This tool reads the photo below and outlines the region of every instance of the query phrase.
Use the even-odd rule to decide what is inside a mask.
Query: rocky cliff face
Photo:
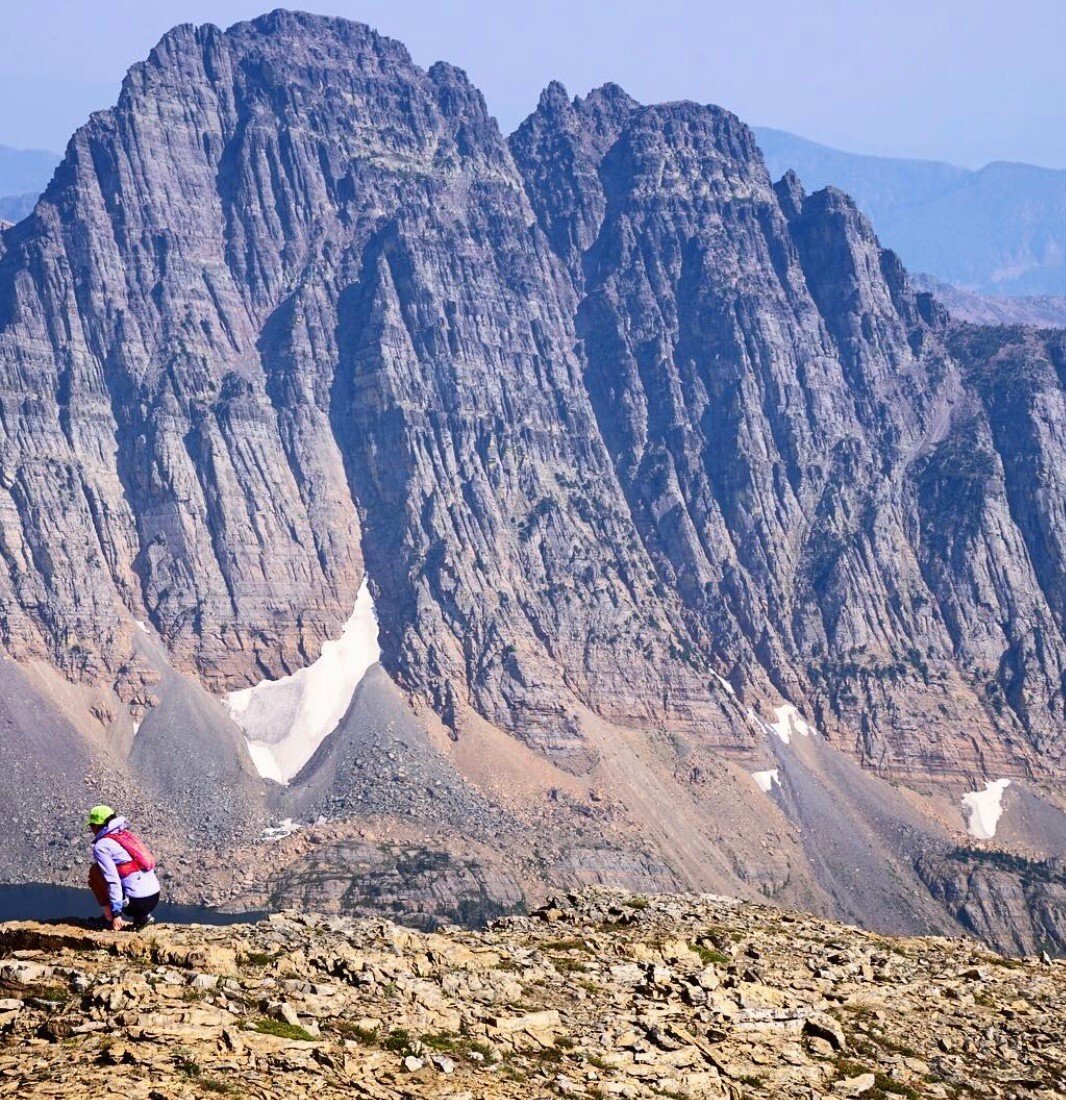
[[[679,1097],[732,1100],[748,1097],[1059,1096],[1065,1070],[1061,1003],[1066,990],[1066,965],[1032,958],[1010,964],[965,940],[882,939],[846,927],[726,899],[636,896],[615,891],[592,891],[557,899],[530,917],[501,921],[484,931],[420,934],[380,921],[337,920],[292,913],[229,928],[160,927],[138,936],[28,923],[0,925],[1,1069],[34,1095],[83,1096],[86,1073],[101,1075],[123,1096],[211,1094],[393,1098],[566,1096]]]
[[[1025,740],[1052,766],[1061,754],[1061,656],[1024,660],[1029,692],[1000,667],[1033,629],[1061,650],[1060,597],[1047,586],[1050,525],[1034,518],[1026,528],[1004,509],[1004,476],[993,419],[1030,417],[1042,401],[1061,401],[1061,384],[1046,369],[1010,412],[991,407],[981,339],[951,340],[944,317],[927,296],[911,294],[896,258],[880,249],[868,225],[845,196],[830,189],[808,197],[791,175],[773,189],[747,129],[726,113],[689,104],[641,108],[610,87],[571,104],[556,85],[511,141],[543,226],[582,291],[577,320],[587,356],[586,383],[638,530],[663,582],[683,600],[689,632],[729,667],[738,684],[758,682],[758,666],[784,697],[805,701],[821,727],[837,733],[870,763],[911,771],[972,767],[975,745],[983,766],[1012,769],[1031,759]],[[988,441],[987,471],[965,496],[949,483],[960,473],[946,457],[979,430]],[[944,542],[961,536],[952,501],[967,509],[977,500],[996,530],[967,552]],[[1003,562],[1008,595],[989,592],[986,553]],[[1047,467],[1055,467],[1053,430],[1034,445]],[[1051,354],[1035,336],[1021,358],[1045,359]],[[975,637],[989,630],[997,637],[986,649]],[[1023,699],[1040,695],[1039,714]]]
[[[848,199],[832,190],[806,197],[793,177],[773,189],[749,130],[725,111],[684,103],[643,109],[611,85],[574,103],[554,84],[507,148],[479,95],[454,68],[416,69],[401,47],[353,24],[280,13],[229,30],[178,28],[126,80],[119,104],[80,130],[37,212],[6,236],[0,283],[0,358],[5,406],[4,642],[15,656],[44,655],[75,677],[127,671],[133,617],[157,627],[174,661],[218,689],[301,666],[345,619],[365,567],[377,596],[386,666],[455,725],[463,706],[564,753],[578,736],[573,699],[616,721],[697,727],[730,744],[751,737],[711,672],[725,672],[747,700],[775,687],[870,762],[905,770],[1048,767],[1062,751],[1062,535],[1054,410],[1063,389],[1039,338],[1014,349],[1015,362],[1049,365],[1009,398],[982,363],[981,339],[955,340],[928,298],[916,297]],[[1044,467],[1048,485],[1021,507],[1016,470]],[[973,460],[970,475],[951,460],[960,448]]]
[[[303,665],[347,617],[366,559],[377,598],[387,666],[450,716],[461,701],[534,737],[540,715],[551,716],[549,737],[565,745],[569,728],[560,671],[578,694],[609,711],[652,718],[666,702],[716,715],[702,676],[669,652],[680,626],[678,601],[658,596],[581,384],[573,288],[533,222],[520,177],[479,93],[447,65],[418,71],[401,48],[358,25],[278,14],[227,33],[179,27],[126,80],[120,105],[78,131],[55,183],[35,214],[5,239],[2,357],[9,404],[6,644],[19,655],[43,653],[76,676],[120,670],[127,659],[131,615],[157,626],[174,660],[213,687],[232,686]],[[625,671],[650,659],[658,668],[641,687]]]
[[[1060,859],[1033,863],[1004,852],[960,849],[951,853],[947,859],[925,858],[919,861],[918,868],[922,879],[933,894],[968,932],[988,941],[998,942],[1002,950],[1011,952],[1041,945],[1055,949],[1055,945],[1066,942],[1066,868]]]
[[[1039,776],[1059,798],[1066,710],[1066,538],[1062,336],[957,326],[908,280],[846,195],[830,189],[808,196],[793,175],[773,185],[749,130],[726,110],[687,103],[642,107],[612,85],[572,101],[557,84],[508,143],[463,73],[443,63],[421,71],[402,47],[355,23],[280,12],[229,29],[178,27],[126,78],[118,104],[80,129],[35,213],[0,237],[0,642],[22,667],[42,659],[82,688],[111,693],[92,713],[112,746],[170,788],[222,769],[202,761],[236,731],[208,699],[174,692],[177,672],[218,693],[301,669],[346,622],[365,576],[375,600],[384,670],[459,743],[502,728],[569,773],[630,782],[630,814],[682,842],[681,863],[706,866],[707,776],[765,755],[769,730],[787,740],[792,705],[851,758],[900,778]],[[718,837],[713,884],[738,875],[788,882],[787,860],[753,870]],[[646,734],[690,810],[609,730]],[[173,734],[183,723],[197,729],[193,750]]]

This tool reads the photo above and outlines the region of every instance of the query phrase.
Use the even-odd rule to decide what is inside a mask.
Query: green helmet
[[[100,826],[105,824],[111,817],[115,816],[115,812],[110,806],[104,805],[97,805],[90,810],[88,820],[89,826]]]

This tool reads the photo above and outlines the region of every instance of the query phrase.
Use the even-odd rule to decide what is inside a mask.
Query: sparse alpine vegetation
[[[794,913],[712,897],[640,896],[598,889],[557,899],[529,916],[504,919],[482,931],[413,932],[385,923],[279,913],[257,926],[159,927],[142,936],[106,934],[59,926],[0,925],[0,976],[7,996],[0,1004],[0,1079],[19,1078],[21,1094],[72,1100],[83,1095],[87,1073],[99,1073],[118,1096],[171,1096],[371,1097],[381,1100],[457,1097],[526,1100],[531,1096],[809,1100],[812,1096],[954,1100],[996,1096],[1052,1099],[1064,1076],[1066,963],[1021,958],[1010,965],[969,940],[892,940]],[[581,960],[582,978],[558,964],[561,959]],[[199,994],[192,1007],[181,994],[190,988]]]

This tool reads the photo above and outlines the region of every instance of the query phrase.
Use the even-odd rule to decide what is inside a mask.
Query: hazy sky
[[[573,95],[612,79],[643,102],[685,98],[725,105],[750,123],[777,126],[849,151],[931,157],[974,167],[994,159],[1022,160],[1066,169],[1066,0],[644,0],[632,3],[580,0],[310,0],[295,7],[360,19],[405,42],[420,64],[446,59],[466,69],[507,132],[533,108],[540,90],[551,78],[561,79]],[[0,69],[0,144],[62,150],[70,133],[93,109],[112,105],[126,67],[143,57],[170,25],[183,22],[230,24],[278,5],[263,0],[0,0],[4,45]]]

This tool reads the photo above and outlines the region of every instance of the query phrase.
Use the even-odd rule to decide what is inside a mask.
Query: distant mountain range
[[[42,150],[26,150],[0,146],[0,221],[15,222],[26,216],[32,209],[37,197],[46,186],[61,158],[58,154]]]
[[[31,191],[17,194],[0,196],[0,221],[14,223],[19,221],[31,212],[39,195],[39,191]]]
[[[42,191],[61,159],[58,154],[43,150],[26,150],[0,146],[0,194],[5,196],[21,193]]]
[[[973,292],[952,285],[925,274],[911,274],[911,280],[915,289],[932,293],[951,315],[957,319],[983,325],[1030,325],[1040,328],[1066,328],[1066,296],[1040,295],[1007,297]]]
[[[1018,163],[995,162],[975,171],[935,161],[857,155],[830,148],[777,129],[755,128],[769,171],[776,178],[792,168],[810,191],[834,184],[851,195],[872,221],[882,243],[896,251],[909,269],[924,272],[955,286],[989,295],[1066,295],[1066,172]]]

